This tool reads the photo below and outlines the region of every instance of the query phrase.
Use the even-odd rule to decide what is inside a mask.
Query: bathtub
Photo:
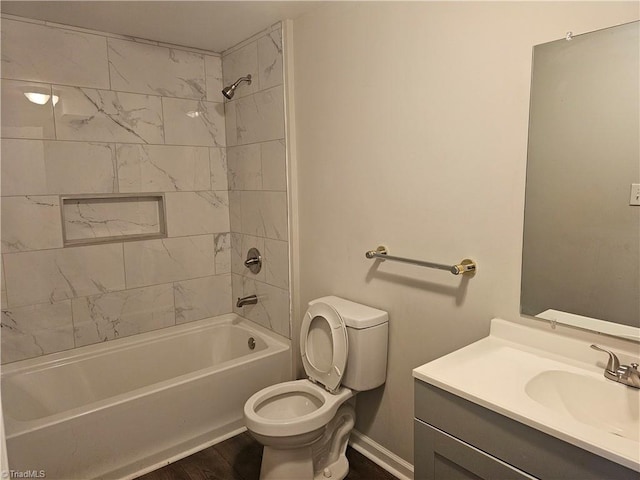
[[[10,470],[17,472],[43,472],[47,479],[130,479],[219,442],[244,430],[243,405],[252,394],[267,386],[291,379],[291,359],[288,341],[259,326],[232,314],[221,316],[113,341],[9,364],[3,368],[1,377],[2,399]]]

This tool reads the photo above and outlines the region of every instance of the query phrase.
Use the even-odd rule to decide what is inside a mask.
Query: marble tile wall
[[[2,139],[1,143],[2,283],[2,363],[8,362],[105,341],[232,311],[232,244],[226,147],[227,137],[221,88],[223,83],[221,55],[179,47],[174,48],[98,32],[82,31],[3,15],[1,25]],[[75,194],[146,193],[165,193],[168,238],[63,248],[59,196]],[[276,65],[255,83],[265,86],[256,92],[263,96],[255,110],[239,103],[234,125],[234,146],[249,138],[282,141],[282,127],[263,127],[259,114],[279,119],[282,109],[268,110],[279,98]],[[274,207],[260,206],[259,214],[247,217],[246,223],[257,222],[260,215],[277,217],[276,226],[269,228],[270,241],[286,242],[286,224]],[[278,189],[264,193],[286,195],[275,169],[284,167],[276,152],[264,153],[264,162],[272,162],[275,170],[261,173],[267,186],[280,181]],[[284,293],[283,266],[274,267],[278,281],[263,278],[264,286],[279,290],[264,305],[270,305]],[[127,229],[132,218],[113,218],[101,211],[105,229]],[[269,62],[276,46],[263,47],[262,62]],[[267,241],[267,230],[252,224],[250,231]],[[246,120],[255,133],[236,133]]]
[[[227,85],[248,74],[252,74],[252,85],[240,84],[232,101],[225,102],[225,112],[229,198],[232,287],[234,298],[255,294],[260,298],[257,304],[234,309],[236,313],[290,338],[297,333],[291,331],[289,281],[289,247],[283,71],[283,47],[281,26],[278,24],[222,54],[223,83]],[[259,248],[263,258],[263,269],[255,276],[243,264],[250,247]]]

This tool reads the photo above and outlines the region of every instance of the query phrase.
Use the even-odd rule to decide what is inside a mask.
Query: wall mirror
[[[614,335],[640,339],[640,77],[640,22],[634,22],[534,46],[531,93],[521,288],[521,313]]]

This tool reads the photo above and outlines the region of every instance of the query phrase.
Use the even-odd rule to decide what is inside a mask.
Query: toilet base
[[[345,454],[342,452],[337,460],[323,469],[314,473],[311,448],[307,447],[291,450],[283,450],[265,446],[263,451],[263,455],[259,480],[343,480],[347,475],[349,471],[349,464]]]
[[[313,480],[342,480],[346,477],[349,472],[349,464],[345,454],[341,454],[338,460],[324,468],[324,470],[315,473]]]
[[[294,448],[275,448],[271,446],[264,446],[260,475],[260,480],[343,480],[349,472],[349,465],[346,455],[346,451],[349,435],[355,424],[355,412],[353,406],[348,404],[343,404],[334,417],[325,428],[325,434],[313,444]]]
[[[301,447],[293,449],[279,449],[267,446],[264,446],[260,474],[260,480],[295,480],[314,479],[311,447]]]

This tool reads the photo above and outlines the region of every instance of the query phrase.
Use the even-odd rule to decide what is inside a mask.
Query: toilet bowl
[[[311,480],[324,478],[341,479],[349,473],[345,452],[349,435],[355,423],[355,411],[352,404],[357,391],[374,388],[384,383],[386,372],[388,317],[386,312],[331,296],[311,301],[301,326],[300,345],[302,360],[308,379],[285,382],[265,388],[249,398],[244,407],[244,416],[247,429],[264,447],[260,480],[290,479]]]
[[[307,380],[299,380],[277,384],[264,389],[253,395],[246,403],[244,409],[245,421],[247,428],[258,441],[264,445],[276,448],[289,448],[308,445],[320,439],[324,432],[324,428],[334,416],[342,403],[353,396],[353,392],[347,388],[341,388],[339,392],[333,394]]]

